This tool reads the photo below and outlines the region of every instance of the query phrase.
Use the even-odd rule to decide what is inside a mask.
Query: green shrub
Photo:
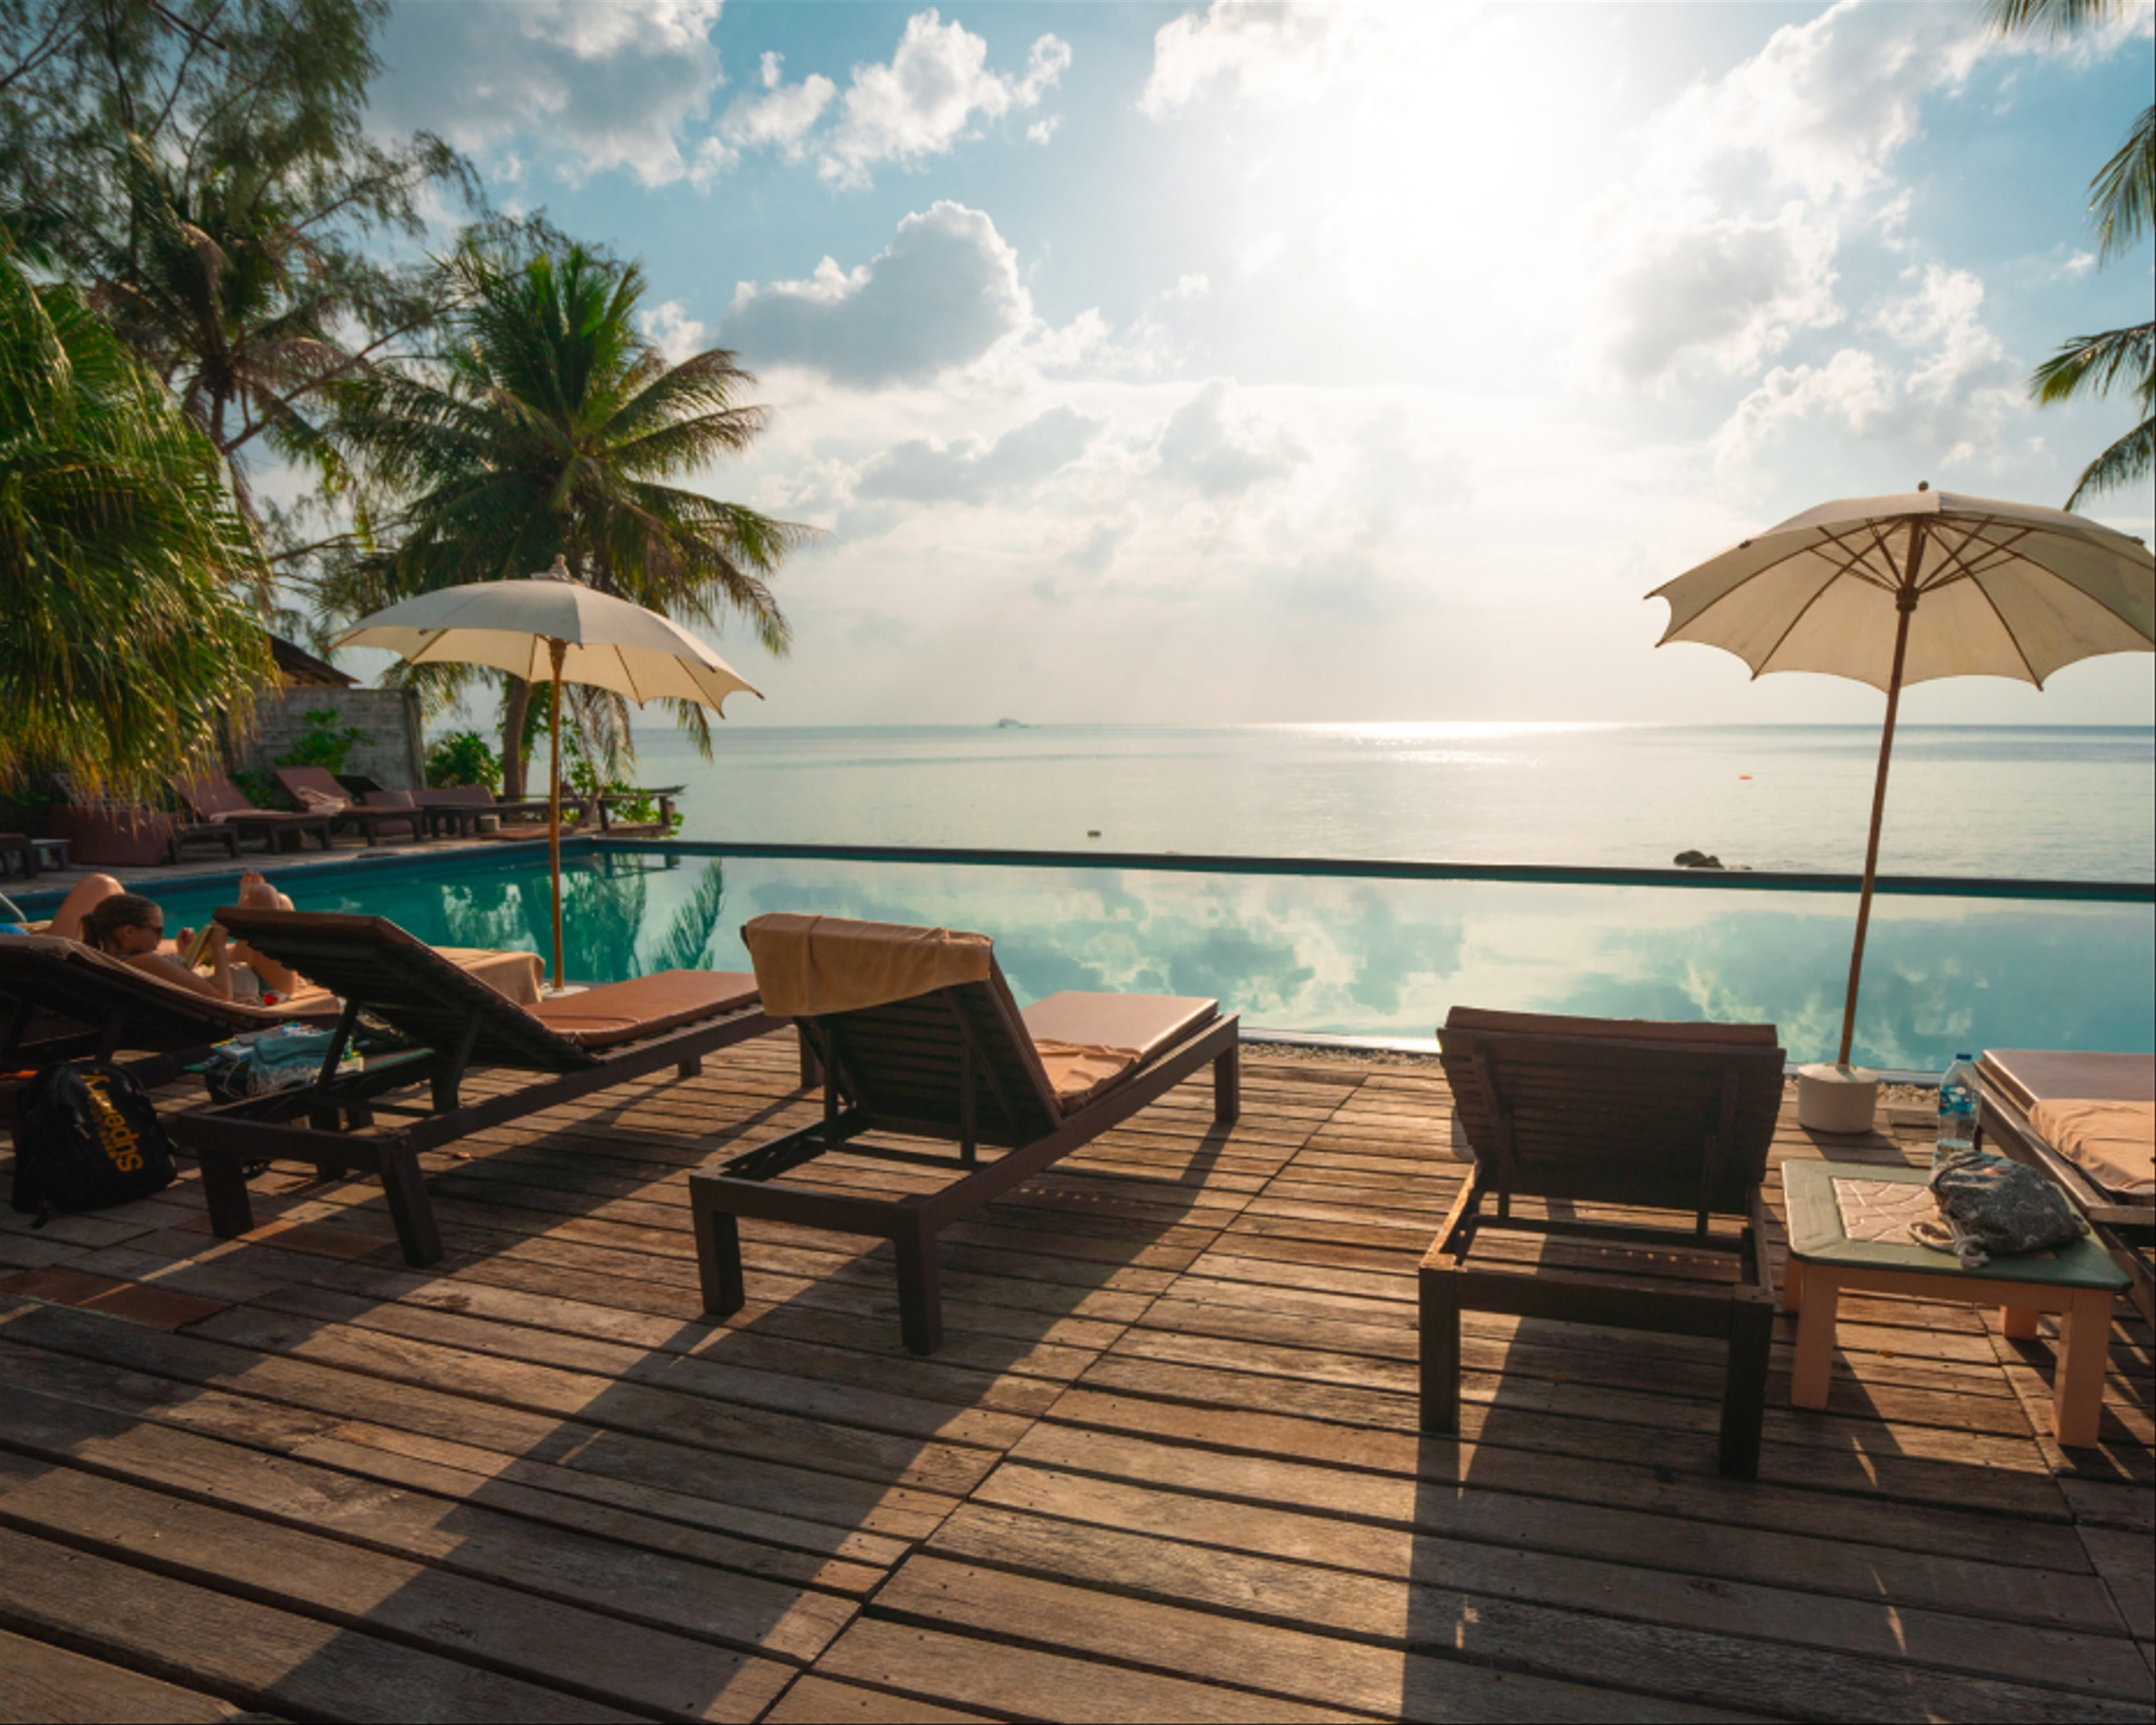
[[[471,730],[452,733],[438,739],[429,749],[427,759],[427,782],[434,788],[479,786],[498,793],[502,779],[501,761],[484,735]]]
[[[657,797],[642,794],[634,786],[618,779],[602,782],[588,762],[579,757],[565,763],[563,774],[565,791],[588,796],[603,793],[613,797],[611,819],[629,824],[656,824],[660,819],[660,804]],[[671,836],[682,824],[683,816],[676,808],[658,836]]]
[[[368,733],[357,726],[338,726],[338,715],[334,710],[310,711],[302,715],[304,729],[290,752],[278,759],[276,765],[290,767],[320,767],[334,774],[341,771],[352,747],[371,740]]]
[[[230,775],[234,783],[256,808],[273,810],[284,807],[285,801],[275,781],[267,771],[249,768],[236,771]]]

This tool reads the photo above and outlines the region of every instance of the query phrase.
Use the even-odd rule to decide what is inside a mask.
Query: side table
[[[2061,1315],[2061,1332],[2053,1392],[2052,1431],[2062,1447],[2092,1447],[2097,1444],[2113,1298],[2129,1281],[2099,1243],[2087,1236],[2051,1251],[1998,1259],[1980,1270],[1964,1271],[1952,1254],[1918,1245],[1900,1231],[1912,1205],[1919,1214],[1937,1214],[1925,1189],[1929,1170],[1791,1160],[1782,1164],[1790,1244],[1783,1309],[1799,1313],[1791,1399],[1795,1406],[1815,1409],[1826,1405],[1839,1296],[1844,1291],[1998,1305],[2008,1337],[2033,1338],[2042,1312]]]

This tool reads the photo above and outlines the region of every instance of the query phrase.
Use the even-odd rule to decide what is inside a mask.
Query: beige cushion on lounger
[[[767,1014],[789,1018],[856,1010],[914,998],[942,988],[988,980],[993,966],[991,940],[984,935],[937,928],[875,923],[810,915],[772,912],[751,920],[742,929]]]
[[[2156,1102],[2071,1098],[2038,1101],[2029,1111],[2030,1124],[2050,1143],[2116,1198],[2147,1200],[2156,1198]]]
[[[757,979],[752,975],[675,969],[621,983],[598,986],[537,1004],[528,1009],[551,1029],[587,1048],[598,1048],[649,1036],[755,1005],[758,997]]]
[[[1455,1006],[1448,1013],[1445,1028],[1475,1031],[1531,1033],[1573,1038],[1712,1044],[1774,1045],[1778,1039],[1777,1028],[1771,1024],[1583,1018],[1512,1012]]]
[[[1207,999],[1068,992],[1048,997],[1021,1012],[1021,1020],[1033,1040],[1060,1108],[1066,1115],[1095,1100],[1136,1065],[1203,1026],[1218,1015],[1218,1002]]]

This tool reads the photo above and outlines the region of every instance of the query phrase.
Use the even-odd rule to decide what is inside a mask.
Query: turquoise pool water
[[[789,909],[988,932],[1022,1003],[1067,988],[1216,995],[1255,1026],[1346,1034],[1429,1036],[1452,1004],[1614,1015],[1776,1022],[1794,1059],[1832,1057],[1856,903],[1848,895],[1443,880],[1367,880],[1105,869],[868,863],[613,850],[573,855],[566,869],[567,971],[573,978],[609,981],[675,965],[748,969],[737,929],[760,911]],[[1957,1050],[1992,1045],[2145,1050],[2156,1045],[2156,906],[1882,896],[1875,906],[1856,1052],[1888,1067],[1938,1070]],[[542,855],[377,863],[317,878],[295,870],[280,880],[300,908],[382,914],[432,943],[546,950],[548,896]],[[213,888],[158,893],[172,926],[198,920],[230,895]]]

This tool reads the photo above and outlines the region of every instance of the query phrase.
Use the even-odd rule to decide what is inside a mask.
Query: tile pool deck
[[[212,1720],[240,1709],[320,1718],[1116,1719],[1795,1717],[2148,1720],[2156,1606],[2150,1332],[2128,1311],[2113,1329],[2102,1450],[2066,1455],[2046,1435],[2051,1342],[2005,1339],[1993,1312],[1887,1298],[1848,1301],[1827,1412],[1788,1407],[1790,1321],[1779,1320],[1761,1480],[1738,1485],[1713,1472],[1720,1366],[1711,1346],[1495,1318],[1468,1324],[1464,1435],[1435,1440],[1414,1429],[1414,1266],[1461,1177],[1436,1067],[1249,1057],[1242,1122],[1222,1134],[1198,1081],[945,1236],[947,1346],[930,1362],[901,1351],[888,1266],[860,1240],[747,1224],[751,1305],[722,1327],[700,1319],[684,1177],[724,1146],[810,1118],[788,1038],[711,1060],[701,1079],[615,1091],[429,1159],[450,1256],[428,1273],[402,1266],[375,1187],[259,1179],[256,1234],[216,1243],[192,1179],[123,1209],[0,1231],[0,1715]],[[1892,1121],[1835,1159],[1916,1160]],[[907,1173],[831,1158],[829,1178],[889,1187]],[[1822,1153],[1785,1112],[1775,1162]]]

